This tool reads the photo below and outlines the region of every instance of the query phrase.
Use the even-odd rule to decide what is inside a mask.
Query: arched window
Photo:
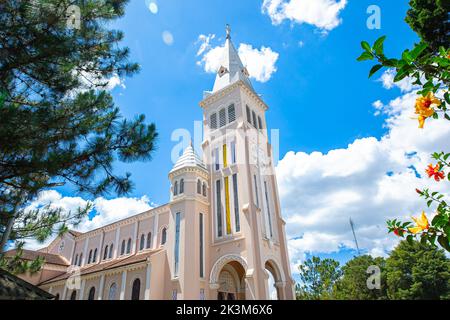
[[[228,122],[230,123],[234,121],[235,121],[236,117],[235,112],[235,108],[234,104],[231,104],[228,108]]]
[[[184,192],[184,179],[181,179],[180,182],[180,194],[183,194]]]
[[[174,196],[178,195],[178,181],[175,181],[174,184],[174,188],[173,192]]]
[[[106,260],[108,257],[108,245],[107,245],[104,250],[103,260]]]
[[[95,298],[95,287],[91,287],[89,291],[88,298],[88,300],[94,300]]]
[[[81,252],[78,262],[78,266],[81,266],[82,262],[83,255]]]
[[[74,262],[73,266],[74,264],[76,266],[78,263],[78,254],[76,254]]]
[[[152,240],[152,235],[150,231],[147,236],[146,248],[148,249],[151,248]]]
[[[219,112],[219,127],[222,127],[226,125],[226,113],[225,109],[221,109]]]
[[[60,295],[58,292],[55,297],[55,300],[59,300],[60,299]]]
[[[127,253],[128,255],[131,251],[131,238],[129,238],[127,244]]]
[[[197,193],[200,194],[201,194],[201,182],[199,178],[197,181]]]
[[[131,300],[139,300],[140,296],[140,288],[141,282],[140,284],[140,279],[135,279],[133,282],[132,291]]]
[[[116,298],[117,287],[116,283],[112,283],[109,290],[108,299],[111,300],[115,300]]]
[[[217,129],[217,115],[218,114],[214,113],[210,115],[210,128],[213,129]]]
[[[167,228],[163,228],[162,230],[161,239],[161,245],[164,245],[166,243],[167,237]]]
[[[246,112],[247,118],[247,122],[251,123],[252,122],[251,120],[251,116],[250,109],[248,105],[246,105]]]
[[[93,257],[93,261],[95,264],[97,257],[97,247],[94,251]]]
[[[260,116],[258,116],[258,123],[259,129],[260,129],[264,128],[262,126],[262,120]]]
[[[255,128],[258,128],[257,123],[256,113],[253,111],[252,110],[253,125]]]
[[[125,249],[126,243],[124,239],[122,242],[121,250],[121,254],[122,256],[125,252]]]
[[[108,258],[111,259],[113,254],[113,245],[112,243],[109,250],[109,254]]]
[[[146,235],[142,234],[140,240],[140,250],[143,250],[145,245],[145,236]]]
[[[92,259],[92,250],[89,251],[88,259],[88,263],[86,264],[90,264]]]
[[[202,188],[202,192],[203,196],[205,196],[206,198],[207,194],[207,187],[205,182],[203,182]]]
[[[70,300],[76,300],[76,290],[73,290],[70,297]]]

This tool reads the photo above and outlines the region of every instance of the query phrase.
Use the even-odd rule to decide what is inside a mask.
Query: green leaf
[[[406,238],[407,242],[410,244],[412,244],[414,239],[413,240],[413,236],[412,235],[408,235]]]
[[[369,52],[364,52],[357,58],[357,62],[358,61],[373,60],[373,54],[372,54]]]
[[[377,55],[382,55],[383,53],[383,48],[384,42],[386,38],[386,36],[383,36],[379,38],[375,41],[373,48]]]
[[[409,70],[408,66],[404,66],[399,70],[394,78],[394,82],[397,82],[405,78],[405,77],[409,75]]]
[[[409,52],[409,55],[410,57],[413,61],[417,59],[424,50],[428,47],[426,43],[422,42],[421,43],[415,46],[413,50]]]
[[[383,67],[381,64],[376,64],[378,65],[374,65],[371,69],[369,73],[369,78],[373,76],[373,74],[374,74]]]
[[[450,251],[450,245],[449,240],[446,236],[442,235],[440,235],[437,240],[438,240],[438,242],[442,247],[448,251]]]
[[[361,42],[361,47],[368,52],[371,52],[372,51],[370,46],[368,42],[364,41]]]

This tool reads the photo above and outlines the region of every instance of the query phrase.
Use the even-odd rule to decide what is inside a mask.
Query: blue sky
[[[167,176],[172,164],[170,154],[175,142],[171,141],[172,130],[179,128],[193,129],[193,121],[203,119],[199,104],[204,90],[211,90],[215,75],[205,73],[196,63],[197,41],[199,34],[213,33],[223,38],[225,24],[229,23],[232,28],[232,39],[236,46],[243,41],[256,47],[267,46],[280,54],[276,64],[277,70],[269,81],[263,84],[253,81],[256,90],[261,94],[270,108],[267,115],[269,127],[280,129],[280,158],[289,150],[310,152],[315,150],[325,152],[334,148],[344,147],[356,138],[371,136],[379,137],[384,133],[382,117],[375,118],[370,107],[374,97],[387,100],[395,96],[395,92],[386,91],[374,80],[367,80],[369,64],[356,62],[362,39],[373,40],[386,33],[389,37],[386,51],[395,56],[404,48],[412,45],[416,38],[403,20],[407,7],[407,1],[375,1],[382,9],[382,30],[370,30],[366,28],[367,8],[373,1],[350,1],[341,14],[342,24],[324,36],[314,26],[285,22],[278,26],[273,26],[269,17],[261,12],[262,1],[180,1],[170,0],[158,1],[158,14],[152,14],[146,7],[146,1],[133,0],[128,6],[125,17],[113,26],[126,32],[124,44],[131,49],[131,60],[139,63],[142,69],[139,74],[125,80],[126,89],[115,89],[113,93],[116,103],[127,118],[144,113],[148,120],[156,123],[159,134],[158,149],[152,162],[116,166],[118,171],[126,170],[132,173],[136,187],[131,196],[148,195],[152,201],[161,204],[167,202],[169,184]],[[162,41],[162,33],[167,30],[173,34],[174,44],[169,46]],[[303,41],[303,48],[298,45],[299,41]]]
[[[381,73],[372,79],[367,78],[371,63],[357,63],[361,40],[372,42],[382,35],[387,35],[385,50],[388,56],[396,57],[419,40],[404,21],[409,0],[268,0],[224,1],[132,0],[128,5],[125,16],[110,26],[125,31],[124,45],[131,49],[131,60],[141,64],[141,72],[132,78],[122,79],[123,86],[116,86],[111,92],[125,117],[131,118],[138,114],[145,114],[148,121],[155,122],[159,134],[158,147],[151,162],[126,164],[116,163],[116,172],[130,171],[136,188],[127,198],[115,199],[114,195],[96,200],[96,210],[91,214],[104,215],[106,222],[136,213],[148,207],[149,203],[164,204],[169,200],[168,173],[172,167],[171,152],[177,142],[171,141],[171,133],[180,127],[193,131],[194,121],[202,121],[202,111],[198,104],[204,91],[213,89],[214,74],[207,72],[205,57],[224,42],[226,23],[231,25],[233,41],[237,49],[243,43],[252,46],[253,53],[260,54],[266,49],[278,55],[267,82],[252,81],[254,87],[269,106],[267,121],[269,128],[280,129],[280,161],[277,167],[277,175],[284,218],[287,222],[287,228],[292,264],[296,264],[312,254],[335,257],[342,262],[354,256],[354,243],[347,219],[352,216],[361,248],[372,255],[386,255],[398,241],[386,233],[385,220],[391,218],[408,218],[425,208],[413,190],[430,182],[420,174],[430,161],[429,153],[449,146],[450,132],[440,120],[420,131],[411,110],[415,97],[415,89],[408,78],[398,84],[392,83],[392,72]],[[366,27],[367,8],[374,4],[381,8],[381,30],[371,30]],[[63,203],[79,203],[84,201],[67,186],[48,197]],[[201,44],[200,35],[213,37],[203,53],[198,55]],[[152,12],[148,7],[150,2],[155,2],[159,10]],[[98,222],[86,222],[84,229],[98,226]],[[163,41],[163,34],[170,34],[174,42]],[[281,13],[279,4],[286,4],[288,9]]]

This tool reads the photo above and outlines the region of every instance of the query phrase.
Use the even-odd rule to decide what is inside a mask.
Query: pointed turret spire
[[[227,23],[226,28],[226,39],[222,58],[220,66],[217,73],[213,89],[213,93],[218,91],[222,89],[231,84],[241,80],[246,84],[253,90],[253,88],[249,79],[249,74],[247,70],[244,66],[231,40],[231,28]]]

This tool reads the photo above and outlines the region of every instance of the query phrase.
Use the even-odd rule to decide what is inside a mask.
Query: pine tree
[[[127,162],[150,159],[155,147],[157,133],[154,124],[146,124],[144,115],[139,115],[134,120],[123,119],[108,90],[109,78],[130,76],[138,72],[139,66],[128,61],[129,49],[118,46],[124,36],[121,31],[108,29],[107,24],[124,15],[127,0],[107,0],[103,1],[87,0],[72,1],[64,0],[3,0],[0,4],[0,231],[2,238],[0,253],[5,249],[5,243],[33,238],[43,241],[56,232],[64,232],[69,222],[76,224],[89,212],[90,206],[68,213],[56,208],[46,207],[31,211],[24,210],[27,204],[43,190],[69,184],[81,193],[94,196],[113,192],[120,195],[130,192],[133,186],[129,173],[116,174],[112,168],[116,160]]]

